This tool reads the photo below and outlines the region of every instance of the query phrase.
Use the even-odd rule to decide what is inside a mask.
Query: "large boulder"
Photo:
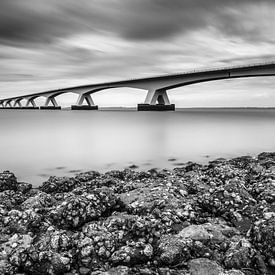
[[[71,191],[77,186],[78,182],[75,178],[63,177],[58,177],[52,176],[45,182],[44,182],[40,188],[40,190],[46,193],[56,193],[69,192]]]
[[[251,232],[251,236],[252,242],[255,246],[265,258],[266,262],[272,267],[274,268],[275,266],[275,233],[274,235],[275,229],[275,213],[269,213],[269,215],[266,215],[266,218],[259,221],[255,222]]]
[[[81,195],[77,195],[72,193],[67,196],[64,201],[60,203],[57,207],[51,210],[50,215],[53,222],[58,226],[64,228],[76,228],[81,226],[88,222],[99,218],[105,213],[109,211],[113,211],[118,204],[118,202],[114,194],[107,189],[96,189],[90,193],[82,193]]]
[[[223,272],[223,268],[215,262],[210,260],[206,258],[197,258],[199,259],[194,259],[189,261],[188,263],[189,271],[191,275],[221,275]]]
[[[17,190],[18,185],[17,180],[14,174],[8,171],[3,171],[5,172],[0,173],[0,192],[7,190]]]

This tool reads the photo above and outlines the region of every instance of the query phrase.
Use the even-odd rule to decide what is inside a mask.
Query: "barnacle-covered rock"
[[[96,171],[89,171],[87,172],[83,172],[76,175],[75,179],[80,182],[83,183],[91,181],[95,179],[100,176],[100,173]]]
[[[3,171],[5,172],[0,173],[0,192],[7,190],[17,190],[18,185],[17,180],[14,174],[8,171]]]
[[[44,182],[40,188],[40,190],[46,193],[54,193],[67,192],[71,191],[77,186],[78,182],[75,178],[63,177],[58,177],[52,176],[45,182]]]
[[[188,262],[189,272],[193,275],[201,275],[205,274],[218,275],[222,274],[223,270],[224,271],[222,267],[215,262],[210,260],[206,258],[198,258],[196,259],[191,260]]]
[[[266,179],[268,180],[257,181],[252,185],[251,190],[252,195],[255,197],[258,202],[265,201],[268,203],[274,203],[275,201],[275,180]]]
[[[255,258],[256,254],[256,252],[249,241],[246,239],[240,236],[234,236],[230,241],[228,250],[226,251],[225,256],[224,263],[226,268],[233,268],[237,269],[248,268],[252,268],[256,270],[257,266],[253,265],[256,264]]]
[[[63,274],[71,269],[72,259],[72,240],[66,231],[59,231],[50,226],[47,231],[41,234],[35,239],[27,235],[20,235],[16,234],[5,244],[6,248],[5,249],[9,263],[14,267],[29,274]]]
[[[111,257],[111,261],[115,264],[133,265],[147,262],[152,258],[154,251],[153,252],[153,247],[149,244],[145,244],[142,242],[128,242],[127,245],[120,247],[119,250],[115,251],[112,255]]]
[[[0,201],[3,206],[10,210],[13,209],[20,209],[21,205],[26,199],[27,196],[24,194],[18,191],[10,190],[6,190],[2,192],[0,192]]]
[[[233,223],[237,219],[242,217],[241,215],[245,213],[247,207],[256,204],[256,202],[246,189],[246,188],[243,182],[234,180],[230,180],[224,185],[219,186],[212,188],[207,192],[198,196],[197,200],[199,205],[202,209],[202,211],[206,211],[211,214],[215,216],[221,216],[225,218]]]
[[[5,243],[1,244],[0,259],[1,264],[0,265],[0,269],[3,273],[0,274],[17,274],[18,271],[22,266],[30,264],[28,257],[28,251],[32,245],[33,241],[33,237],[32,237],[28,234],[13,234]]]
[[[182,195],[173,193],[168,187],[161,185],[152,185],[135,189],[126,193],[122,193],[118,196],[123,203],[127,211],[132,214],[141,214],[143,215],[151,213],[155,208],[162,209],[168,209],[179,208],[183,200]]]
[[[274,235],[275,229],[275,212],[274,215],[270,214],[267,216],[266,214],[266,218],[259,221],[255,222],[251,232],[251,236],[252,242],[255,246],[265,258],[266,261],[270,266],[275,267],[275,233]]]
[[[28,193],[32,188],[32,184],[23,182],[18,182],[17,191],[18,191],[24,194]]]
[[[219,221],[212,222],[200,225],[192,225],[188,226],[181,230],[178,234],[172,235],[167,235],[162,237],[160,241],[158,249],[160,257],[160,261],[165,264],[172,265],[177,264],[188,261],[188,260],[200,257],[210,257],[217,260],[222,259],[216,255],[220,255],[227,247],[227,244],[230,237],[238,234],[238,231],[230,227]]]
[[[76,228],[88,222],[98,218],[102,215],[108,211],[114,210],[118,203],[116,198],[113,193],[106,189],[96,189],[90,193],[84,193],[80,195],[70,194],[66,197],[64,201],[61,203],[54,209],[50,212],[50,216],[54,223],[63,228]]]
[[[104,262],[108,261],[111,255],[119,245],[122,241],[123,235],[123,231],[117,231],[111,232],[105,227],[96,223],[90,223],[85,225],[82,229],[82,233],[78,236],[77,247],[78,258],[81,265],[85,267],[92,268],[103,265]]]
[[[25,200],[21,205],[22,209],[41,209],[50,207],[54,205],[56,201],[55,200],[51,195],[44,192],[37,192],[37,193]]]
[[[29,232],[33,232],[33,233],[41,231],[45,227],[47,227],[47,223],[42,215],[31,209],[29,209],[22,211],[16,210],[12,210],[7,213],[3,219],[4,229],[4,231],[10,234],[17,233],[27,234]]]

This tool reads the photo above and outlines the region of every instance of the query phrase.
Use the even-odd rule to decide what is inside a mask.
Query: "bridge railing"
[[[271,61],[273,62],[264,62],[254,63],[246,65],[235,65],[223,67],[217,67],[219,66],[213,67],[207,67],[196,69],[186,71],[182,72],[174,73],[170,73],[158,75],[150,76],[142,78],[133,78],[123,81],[132,81],[142,79],[164,77],[178,75],[184,75],[194,73],[200,73],[207,72],[224,70],[239,69],[244,68],[261,66],[266,65],[275,65],[275,61]]]

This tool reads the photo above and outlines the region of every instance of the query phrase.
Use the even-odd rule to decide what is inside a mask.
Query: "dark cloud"
[[[56,39],[82,33],[91,33],[99,31],[106,31],[130,40],[160,40],[197,29],[211,27],[218,29],[221,33],[246,37],[248,38],[262,36],[263,31],[257,19],[264,20],[261,11],[272,10],[274,3],[270,0],[170,0],[136,0],[132,1],[124,0],[77,0],[46,0],[0,0],[0,43],[15,45],[20,44],[53,43]],[[249,10],[254,4],[258,9],[258,18],[248,18]]]

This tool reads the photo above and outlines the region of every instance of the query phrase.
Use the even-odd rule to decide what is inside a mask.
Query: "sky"
[[[275,0],[269,0],[76,0],[0,0],[0,98],[45,91],[46,90],[109,81],[183,72],[192,69],[218,67],[275,61]],[[183,87],[168,91],[170,101],[179,107],[220,106],[275,106],[275,77],[259,77],[257,78],[226,80],[204,83]],[[145,100],[146,91],[125,88],[101,91],[93,96],[95,103],[101,106],[133,106]],[[76,95],[62,95],[56,98],[61,105],[75,104]]]

